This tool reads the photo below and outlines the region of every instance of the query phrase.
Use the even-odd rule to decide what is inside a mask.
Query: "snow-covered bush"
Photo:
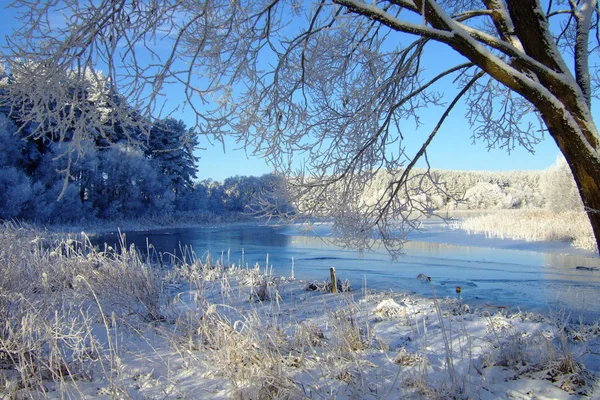
[[[486,182],[480,182],[466,191],[464,197],[470,209],[499,209],[512,208],[514,202],[511,196],[504,193],[498,184]]]
[[[559,156],[551,167],[545,171],[540,180],[540,191],[546,202],[545,204],[548,209],[552,211],[575,211],[583,209],[583,204],[573,176],[567,163],[563,156]]]

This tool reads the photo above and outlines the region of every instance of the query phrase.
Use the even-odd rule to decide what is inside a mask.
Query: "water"
[[[212,258],[252,268],[257,262],[264,270],[268,259],[268,267],[276,275],[290,276],[293,262],[295,276],[299,279],[325,281],[329,276],[329,268],[335,266],[339,279],[349,279],[354,289],[362,289],[365,282],[369,289],[416,293],[425,296],[433,295],[430,285],[415,278],[422,273],[430,277],[438,297],[457,297],[455,286],[462,286],[461,297],[467,302],[542,311],[565,312],[577,317],[583,315],[586,320],[600,318],[600,258],[577,251],[564,244],[532,243],[507,240],[491,240],[479,235],[469,235],[453,230],[441,223],[434,221],[428,224],[426,232],[414,234],[404,250],[405,255],[393,262],[388,254],[383,251],[368,252],[361,255],[352,250],[346,250],[330,245],[318,237],[302,234],[295,229],[245,224],[206,228],[183,228],[138,232],[125,232],[127,245],[134,244],[143,253],[155,257],[159,253],[167,253],[182,257],[182,249],[193,250],[196,255],[204,259],[208,251]],[[92,240],[94,244],[107,243],[118,247],[118,235],[113,233],[97,236]],[[320,229],[320,234],[327,234],[327,226]],[[577,267],[599,268],[593,271]],[[147,242],[153,246],[148,251]]]

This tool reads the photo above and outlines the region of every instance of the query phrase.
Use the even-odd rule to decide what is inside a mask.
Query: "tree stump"
[[[337,293],[337,281],[336,277],[335,268],[331,267],[330,269],[331,283],[331,293]]]

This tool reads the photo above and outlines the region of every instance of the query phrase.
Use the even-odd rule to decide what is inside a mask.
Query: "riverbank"
[[[235,224],[247,224],[264,223],[266,220],[251,214],[241,213],[230,213],[222,215],[211,213],[181,213],[177,215],[161,216],[146,218],[110,220],[101,220],[101,219],[86,221],[80,223],[60,224],[43,225],[25,222],[23,225],[32,227],[42,230],[47,230],[50,232],[68,234],[76,232],[84,232],[90,236],[109,232],[126,231],[150,231],[162,229],[179,228],[208,227]]]
[[[483,234],[489,238],[523,240],[531,242],[566,242],[577,248],[596,253],[598,251],[590,222],[585,212],[577,211],[552,212],[544,209],[518,209],[514,210],[503,210],[493,211],[465,218],[456,227],[472,234]]]
[[[600,328],[595,324],[572,324],[560,310],[545,315],[507,310],[497,303],[473,307],[462,301],[461,293],[441,298],[425,276],[412,278],[429,292],[426,297],[397,292],[377,292],[363,286],[350,291],[333,294],[313,289],[326,286],[324,280],[314,283],[269,274],[265,265],[247,268],[194,259],[165,271],[148,267],[134,251],[99,252],[85,242],[53,239],[34,229],[5,226],[0,230],[1,254],[0,313],[6,323],[0,335],[0,394],[12,398],[204,398],[208,399],[249,398],[373,398],[480,398],[484,399],[529,398],[565,399],[598,393],[595,373],[600,369]]]

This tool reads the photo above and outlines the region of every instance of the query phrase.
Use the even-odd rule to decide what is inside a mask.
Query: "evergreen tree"
[[[147,143],[147,147],[145,153],[148,158],[152,159],[159,172],[166,176],[175,195],[179,196],[193,188],[193,180],[196,176],[195,162],[198,158],[194,156],[193,152],[198,143],[192,131],[187,129],[183,121],[170,118],[165,119],[157,121],[152,127]]]

